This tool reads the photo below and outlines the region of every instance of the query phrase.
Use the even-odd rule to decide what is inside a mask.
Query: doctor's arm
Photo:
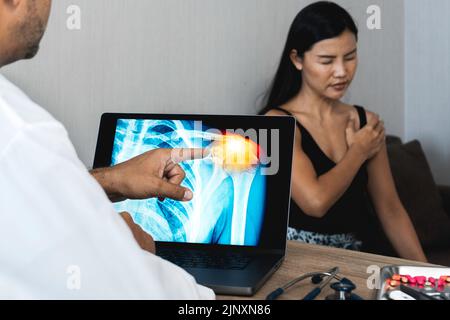
[[[375,157],[371,159],[368,165],[369,183],[368,187],[374,206],[383,228],[388,238],[399,255],[403,258],[413,260],[426,262],[427,260],[421,245],[414,227],[397,193],[389,163],[386,145],[381,150]]]
[[[112,167],[94,169],[90,173],[104,189],[111,201],[117,201],[127,199],[146,199],[155,197],[164,198],[169,198],[181,201],[190,201],[193,197],[192,191],[179,185],[184,181],[185,173],[178,163],[188,160],[201,159],[207,155],[205,149],[157,149],[145,153],[132,159]]]
[[[134,222],[131,216],[128,212],[121,212],[120,215],[126,223],[132,232],[133,236],[140,247],[144,250],[154,254],[156,252],[154,239],[137,224],[135,223]]]

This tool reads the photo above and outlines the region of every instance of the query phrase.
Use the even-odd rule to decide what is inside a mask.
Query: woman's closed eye
[[[319,62],[324,65],[329,65],[333,63],[333,60],[323,60]]]

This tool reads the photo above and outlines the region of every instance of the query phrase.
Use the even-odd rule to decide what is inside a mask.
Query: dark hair
[[[272,84],[265,106],[259,114],[264,114],[271,110],[284,104],[294,97],[300,91],[302,84],[302,75],[301,71],[297,70],[290,59],[290,54],[293,49],[297,50],[299,57],[303,58],[305,52],[309,51],[317,42],[328,39],[334,38],[342,34],[344,31],[349,30],[358,38],[358,29],[351,15],[344,9],[335,3],[327,1],[319,1],[308,6],[299,12],[291,26],[278,70]]]

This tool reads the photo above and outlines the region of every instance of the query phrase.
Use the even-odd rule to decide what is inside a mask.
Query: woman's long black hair
[[[317,42],[339,36],[346,30],[351,31],[358,39],[358,29],[351,15],[344,9],[335,3],[327,1],[319,1],[304,8],[296,17],[291,26],[278,70],[274,79],[265,105],[259,114],[265,114],[272,109],[280,106],[286,103],[299,93],[302,85],[302,72],[296,69],[290,58],[290,54],[293,49],[297,50],[299,58],[303,58],[305,52],[309,51]]]

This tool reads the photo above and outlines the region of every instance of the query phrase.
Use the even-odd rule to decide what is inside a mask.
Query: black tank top
[[[368,195],[367,186],[368,182],[367,163],[364,163],[360,169],[349,187],[339,200],[332,206],[323,218],[316,218],[306,215],[295,202],[291,198],[290,217],[289,225],[293,228],[308,231],[326,234],[359,233],[361,226],[365,226],[370,221],[371,203]],[[318,176],[324,175],[335,167],[337,164],[327,157],[318,145],[310,133],[297,120],[297,126],[301,132],[302,140],[302,148],[304,152],[310,159]],[[363,107],[355,106],[358,112],[360,123],[362,129],[367,123],[366,113]],[[286,110],[279,108],[274,108],[291,116],[294,116]]]

